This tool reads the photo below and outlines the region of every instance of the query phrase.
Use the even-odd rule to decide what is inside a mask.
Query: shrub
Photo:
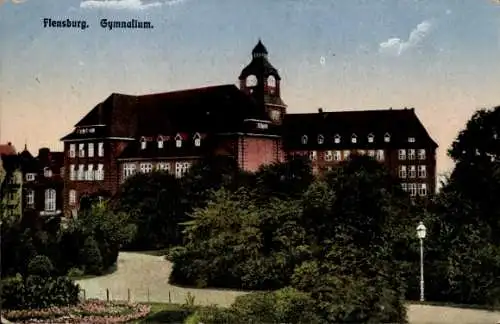
[[[85,268],[85,273],[90,274],[101,274],[102,272],[103,259],[98,245],[95,239],[91,236],[86,238],[83,246],[79,253],[80,264]]]
[[[28,272],[27,270],[28,275],[32,275],[36,276],[47,277],[51,276],[54,270],[52,263],[48,257],[44,255],[38,255],[31,259],[31,260],[28,265]]]
[[[71,278],[75,278],[82,277],[84,275],[84,271],[78,268],[72,268],[68,271],[67,276]]]
[[[15,274],[17,275],[13,277],[2,279],[2,307],[9,309],[16,309],[20,305],[24,305],[24,284],[22,276],[19,274]]]

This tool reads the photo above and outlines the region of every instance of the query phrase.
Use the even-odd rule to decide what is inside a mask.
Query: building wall
[[[240,167],[244,170],[254,172],[258,170],[260,166],[274,163],[280,161],[284,156],[281,146],[281,142],[278,138],[270,137],[249,137],[241,136],[238,141],[238,160]]]

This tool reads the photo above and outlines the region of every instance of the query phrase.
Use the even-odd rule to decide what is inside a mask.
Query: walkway
[[[228,290],[182,288],[168,284],[168,278],[173,265],[162,257],[136,253],[121,252],[118,261],[118,270],[111,274],[95,278],[81,280],[77,281],[85,292],[86,298],[93,298],[106,299],[106,289],[108,289],[110,300],[127,300],[130,291],[131,300],[139,302],[162,302],[185,303],[189,291],[195,298],[194,303],[200,305],[206,305],[215,304],[223,306],[229,306],[237,296],[245,294],[245,292]],[[411,324],[495,324],[500,321],[500,312],[490,312],[486,311],[422,305],[408,305],[408,316]]]

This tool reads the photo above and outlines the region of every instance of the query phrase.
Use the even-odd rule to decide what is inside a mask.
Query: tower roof
[[[252,60],[242,71],[239,77],[239,80],[242,80],[251,74],[256,75],[273,75],[277,80],[281,80],[278,72],[276,68],[274,68],[267,58],[268,51],[259,38],[257,45],[253,48],[252,53]]]
[[[257,44],[252,51],[252,56],[259,56],[259,54],[264,56],[268,54],[268,52],[266,48],[263,44],[260,38]]]

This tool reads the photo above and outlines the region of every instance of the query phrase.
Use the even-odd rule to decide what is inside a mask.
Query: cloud
[[[417,25],[411,32],[409,35],[408,40],[404,41],[399,38],[391,38],[386,41],[379,44],[379,51],[382,53],[386,53],[398,56],[402,55],[403,53],[419,44],[428,36],[431,31],[433,25],[430,21],[426,20]]]
[[[80,8],[93,9],[99,9],[103,8],[108,9],[114,9],[137,10],[142,10],[156,7],[160,7],[163,5],[167,5],[169,6],[178,4],[183,2],[186,0],[177,0],[155,1],[133,0],[85,0],[80,3]]]

